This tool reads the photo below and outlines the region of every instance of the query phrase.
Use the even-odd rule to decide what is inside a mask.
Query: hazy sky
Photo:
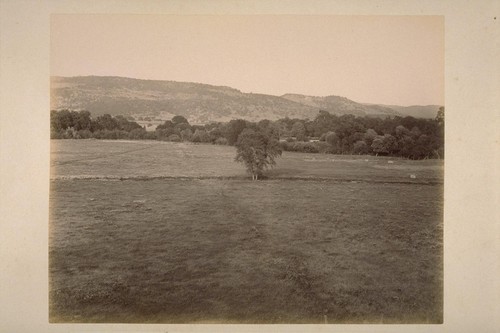
[[[67,76],[88,75],[111,75],[137,78],[196,82],[228,86],[247,92],[281,95],[285,93],[295,93],[318,96],[337,95],[346,97],[358,102],[406,105],[444,104],[444,18],[439,16],[296,16],[290,15],[268,16],[186,16],[164,15],[53,15],[51,19],[51,75]]]

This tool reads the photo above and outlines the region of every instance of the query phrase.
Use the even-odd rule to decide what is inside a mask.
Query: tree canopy
[[[264,170],[275,165],[275,158],[281,156],[282,151],[277,141],[273,138],[260,131],[249,128],[245,128],[240,134],[236,143],[237,153],[235,161],[244,163],[248,173],[252,175],[252,179],[255,180],[262,176]]]
[[[51,131],[51,139],[83,139],[87,138],[106,139],[131,139],[136,140],[145,139],[167,141],[182,141],[228,145],[236,145],[240,135],[246,128],[274,140],[282,150],[299,152],[341,154],[367,154],[396,156],[413,159],[444,158],[444,107],[438,110],[435,120],[400,116],[382,118],[370,117],[356,117],[350,114],[338,116],[321,110],[313,120],[284,118],[274,121],[263,119],[256,123],[240,119],[235,119],[225,123],[221,122],[202,125],[191,125],[184,116],[176,116],[157,126],[155,130],[148,131],[135,122],[133,117],[102,115],[93,118],[89,111],[53,110],[50,117]],[[140,117],[143,121],[149,117]]]

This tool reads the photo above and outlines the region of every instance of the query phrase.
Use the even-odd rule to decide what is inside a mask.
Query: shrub
[[[196,129],[195,133],[192,136],[191,141],[194,142],[206,143],[211,141],[211,139],[208,133],[204,130]]]
[[[293,144],[290,143],[285,141],[281,141],[280,143],[279,141],[280,148],[284,151],[293,151]]]
[[[87,139],[92,138],[93,134],[87,129],[83,129],[85,130],[80,130],[75,133],[75,138],[78,139]]]
[[[314,143],[317,148],[319,153],[329,153],[330,149],[331,151],[331,146],[327,143],[323,141],[324,142],[319,141],[321,142],[316,142]]]
[[[220,137],[216,139],[214,143],[218,145],[227,145],[228,143],[227,139],[223,137]]]
[[[157,136],[155,132],[148,132],[146,131],[144,135],[144,139],[149,140],[157,140]]]
[[[154,133],[157,140],[166,141],[168,140],[168,137],[174,134],[174,132],[172,128],[169,128],[165,129],[156,129]]]
[[[173,134],[168,137],[168,141],[175,142],[180,142],[181,140],[180,136],[176,134]]]
[[[138,129],[133,129],[129,134],[129,138],[133,140],[137,140],[144,139],[146,135],[146,130],[142,128],[136,128]]]
[[[360,140],[356,142],[355,143],[353,147],[353,153],[358,154],[366,154],[370,152],[370,148],[366,143],[365,141],[361,140]]]
[[[294,146],[295,151],[309,153],[318,153],[319,151],[318,147],[313,143],[307,142],[296,142]]]
[[[325,141],[333,147],[335,148],[339,146],[340,140],[338,136],[335,132],[329,131],[331,132],[326,133],[325,140]]]
[[[282,150],[287,151],[301,152],[310,153],[319,153],[320,151],[320,145],[323,152],[325,148],[325,143],[320,144],[319,142],[280,142],[280,146]]]
[[[64,139],[70,139],[74,138],[74,130],[71,128],[67,128],[67,129],[61,132],[61,138]]]
[[[192,129],[187,128],[182,130],[181,130],[180,134],[181,134],[180,136],[183,141],[191,141],[192,136],[193,134],[191,130]],[[181,125],[187,125],[185,124],[178,124]]]
[[[50,138],[53,139],[61,139],[63,138],[62,133],[61,131],[55,130],[52,129],[50,133]]]

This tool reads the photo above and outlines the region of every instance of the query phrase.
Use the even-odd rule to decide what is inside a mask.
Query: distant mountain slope
[[[336,115],[351,114],[358,116],[395,116],[400,114],[392,108],[376,105],[366,105],[355,102],[344,97],[334,96],[319,97],[315,96],[310,96],[295,94],[286,94],[281,97],[295,102],[324,110]]]
[[[216,121],[227,121],[238,118],[254,121],[265,119],[273,120],[284,118],[314,119],[320,109],[337,115],[352,114],[359,116],[392,116],[404,114],[405,108],[400,107],[360,104],[346,98],[336,96],[318,97],[290,94],[279,96],[260,94],[244,93],[234,88],[197,83],[138,79],[119,77],[82,76],[84,77],[51,77],[51,109],[89,110],[93,114],[130,115],[136,118],[146,116],[164,120],[170,119],[174,115],[184,115],[191,123],[200,124]]]
[[[384,107],[388,107],[393,109],[400,113],[403,116],[410,116],[418,118],[435,118],[440,107],[440,105],[430,105],[422,106],[418,105],[410,106],[406,106],[384,105]]]
[[[193,83],[166,81],[144,80],[116,77],[51,77],[51,109],[59,109],[64,108],[89,110],[94,114],[131,115],[138,116],[153,115],[160,118],[170,119],[172,115],[183,115],[193,123],[204,123],[212,121],[226,121],[236,118],[241,118],[249,120],[259,120],[265,118],[272,120],[286,117],[295,118],[314,118],[319,110],[275,96],[259,94],[248,94],[232,88]]]

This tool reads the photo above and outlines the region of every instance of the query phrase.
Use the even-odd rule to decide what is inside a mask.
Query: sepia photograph
[[[52,14],[50,18],[50,111],[50,169],[48,266],[50,323],[301,324],[443,324],[443,225],[445,144],[444,65],[444,16],[414,15],[204,15]]]
[[[83,333],[312,332],[498,332],[500,296],[499,126],[500,56],[499,3],[494,1],[292,0],[188,0],[68,0],[18,1],[0,0],[0,281],[0,332]]]

